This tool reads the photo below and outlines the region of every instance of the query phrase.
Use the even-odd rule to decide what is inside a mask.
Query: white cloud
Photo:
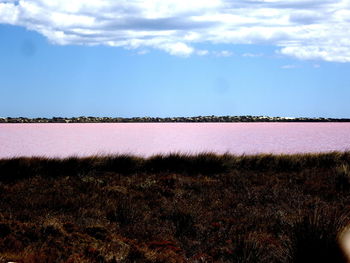
[[[284,65],[280,67],[283,69],[294,69],[299,67],[297,65],[289,64],[290,65]]]
[[[218,57],[228,57],[233,56],[233,52],[225,50],[221,50],[223,51],[217,51],[213,52],[214,55]]]
[[[18,19],[18,8],[17,8],[11,3],[1,3],[0,1],[0,23],[15,24],[17,24],[16,23]]]
[[[197,49],[196,54],[200,56],[204,56],[209,54],[209,51],[207,50],[198,50]]]
[[[262,57],[263,55],[263,53],[243,53],[242,56],[245,57],[253,58],[258,57]]]
[[[140,50],[139,49],[136,53],[139,55],[145,55],[149,53],[151,51],[144,49]]]
[[[157,46],[157,47],[166,51],[172,55],[185,56],[185,57],[191,55],[194,51],[195,50],[191,47],[183,43],[179,42],[175,43],[166,43],[158,45]]]
[[[274,45],[279,48],[279,54],[290,56],[300,59],[322,60],[334,62],[350,62],[350,35],[347,31],[350,27],[350,0],[344,0],[203,0],[53,0],[0,0],[0,23],[22,26],[30,30],[34,30],[44,35],[53,43],[63,45],[67,44],[86,45],[106,45],[122,47],[130,49],[138,48],[142,50],[152,48],[163,50],[173,55],[186,56],[193,54],[204,55],[209,53],[194,49],[197,43],[227,44],[263,44]],[[223,56],[226,51],[221,51]]]
[[[301,46],[297,45],[295,46],[285,47],[281,49],[281,53],[287,55],[293,56],[303,60],[309,59],[318,60],[323,60],[333,62],[350,62],[350,47],[342,46],[339,47],[335,46]]]

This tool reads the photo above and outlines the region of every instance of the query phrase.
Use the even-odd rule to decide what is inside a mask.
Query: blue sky
[[[0,116],[46,117],[59,116],[119,116],[123,117],[146,116],[251,115],[323,117],[350,117],[350,44],[349,21],[346,17],[350,14],[348,1],[242,1],[217,0],[117,1],[102,0],[76,1],[74,6],[68,1],[40,0],[0,1]]]

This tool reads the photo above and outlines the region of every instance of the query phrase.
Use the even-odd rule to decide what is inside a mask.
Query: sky
[[[174,116],[241,115],[299,117],[326,117],[345,118],[350,116],[350,0],[139,0],[0,0],[0,117],[62,117],[85,116],[130,117],[170,117]]]

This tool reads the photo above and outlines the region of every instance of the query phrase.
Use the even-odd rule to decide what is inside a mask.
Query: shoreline
[[[40,118],[12,117],[4,117],[0,118],[0,123],[183,123],[202,122],[207,123],[237,122],[350,122],[350,118],[310,118],[298,117],[294,118],[288,117],[279,117],[257,116],[215,116],[210,116],[181,117],[167,117],[163,118],[157,117],[134,117],[130,118],[114,117],[84,117],[86,116],[66,118],[64,117]]]

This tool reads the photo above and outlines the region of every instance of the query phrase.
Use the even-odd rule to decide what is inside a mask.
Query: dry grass
[[[43,158],[20,158],[0,160],[0,261],[34,262],[211,262],[345,262],[337,242],[339,234],[350,221],[350,153],[334,153],[323,154],[234,156],[205,153],[194,156],[175,154],[164,156],[155,156],[145,159],[133,156],[97,156],[86,158],[49,159]]]

